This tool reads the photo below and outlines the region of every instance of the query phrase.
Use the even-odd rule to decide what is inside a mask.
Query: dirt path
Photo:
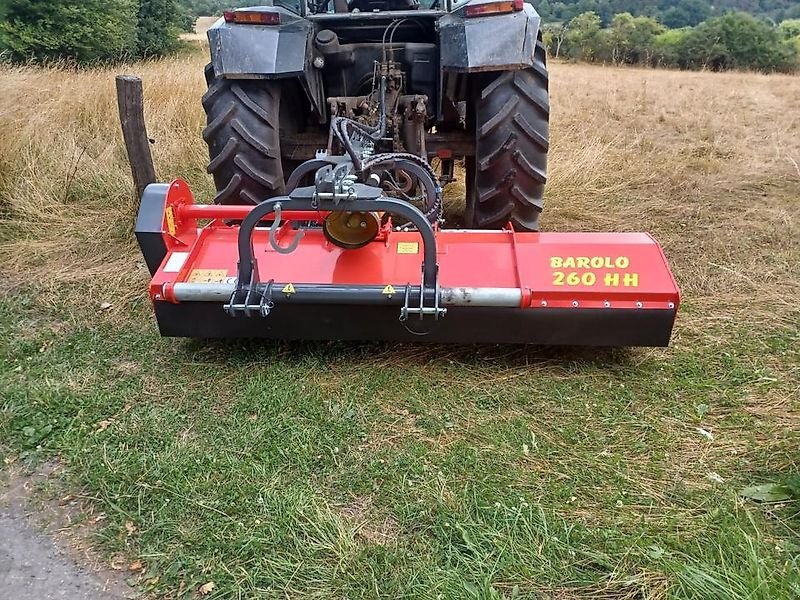
[[[13,477],[0,479],[0,600],[119,600],[133,597],[133,593],[118,573],[103,570],[87,564],[79,564],[80,552],[70,544],[69,540],[57,533],[59,526],[56,521],[45,525],[45,511],[32,512],[33,504],[28,497],[27,478]]]

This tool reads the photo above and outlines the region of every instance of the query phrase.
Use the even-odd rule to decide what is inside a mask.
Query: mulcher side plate
[[[162,336],[206,338],[238,338],[372,340],[610,346],[667,346],[680,300],[679,291],[658,242],[645,233],[519,233],[512,230],[488,231],[443,230],[435,233],[442,303],[448,312],[441,318],[411,316],[404,322],[398,320],[404,289],[419,286],[423,244],[418,232],[389,231],[360,250],[344,250],[328,242],[320,229],[307,229],[294,252],[280,255],[269,244],[267,227],[255,229],[253,240],[259,282],[271,282],[269,315],[230,316],[224,308],[234,287],[239,255],[237,245],[239,227],[229,216],[245,214],[251,207],[205,207],[194,205],[188,187],[179,180],[169,185],[151,186],[143,199],[135,231],[153,277],[149,290]],[[317,302],[310,298],[311,284],[323,287],[375,287],[386,301],[360,304]],[[205,226],[198,228],[198,216],[217,217]],[[284,245],[298,233],[283,227]]]

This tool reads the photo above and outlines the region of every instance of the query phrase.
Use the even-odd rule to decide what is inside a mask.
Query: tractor
[[[531,5],[519,0],[498,0],[452,4],[450,0],[434,0],[423,5],[414,0],[323,0],[307,3],[302,0],[286,0],[267,6],[230,11],[208,31],[212,61],[206,68],[208,90],[202,101],[209,121],[203,136],[209,147],[210,165],[217,189],[216,204],[253,203],[286,192],[286,179],[302,161],[313,159],[321,148],[332,152],[331,122],[343,117],[363,126],[382,126],[368,141],[370,153],[408,153],[430,164],[437,163],[440,184],[452,182],[456,161],[463,161],[466,173],[465,227],[483,229],[501,227],[510,222],[520,231],[537,231],[547,173],[549,107],[547,67],[539,16]],[[388,169],[381,185],[389,195],[407,199],[421,197],[414,175],[403,169]],[[359,125],[349,127],[357,136]]]

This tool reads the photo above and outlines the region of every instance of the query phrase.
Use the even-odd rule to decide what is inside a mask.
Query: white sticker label
[[[173,252],[169,257],[163,269],[163,272],[172,273],[176,273],[180,271],[184,264],[188,256],[189,252]]]

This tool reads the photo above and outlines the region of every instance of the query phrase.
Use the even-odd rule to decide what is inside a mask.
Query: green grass
[[[756,335],[739,325],[724,324],[724,345],[683,334],[670,350],[596,351],[392,345],[224,343],[159,340],[140,298],[112,314],[86,315],[71,307],[40,303],[20,292],[0,300],[0,455],[20,466],[54,458],[64,463],[67,482],[108,515],[97,530],[101,551],[141,559],[147,567],[138,584],[156,594],[192,596],[204,582],[215,582],[214,598],[289,597],[348,598],[791,598],[800,596],[799,501],[763,506],[737,497],[740,488],[754,483],[795,481],[799,456],[797,422],[800,353],[797,327],[777,325]],[[756,407],[772,398],[788,399],[783,415],[760,413]],[[701,427],[714,433],[711,441],[697,430]]]

